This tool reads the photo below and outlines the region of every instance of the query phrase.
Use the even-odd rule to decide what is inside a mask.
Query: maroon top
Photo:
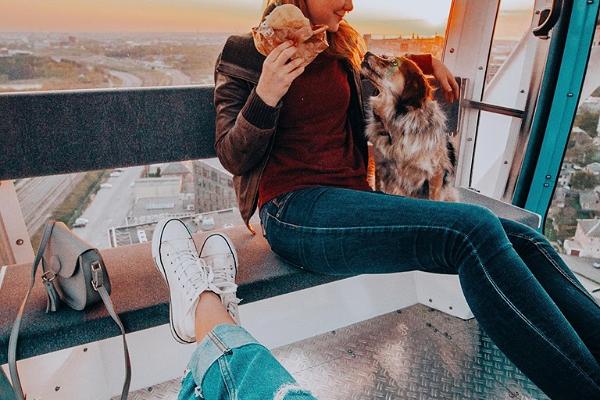
[[[313,186],[331,186],[368,191],[372,190],[367,181],[367,171],[362,155],[354,143],[348,116],[351,92],[347,74],[341,61],[325,54],[321,53],[292,84],[283,99],[272,150],[259,184],[259,209],[270,200],[290,191]],[[427,73],[431,73],[431,55],[411,55],[410,57]]]
[[[359,150],[355,147],[348,120],[348,110],[350,102],[350,88],[347,75],[341,61],[321,53],[292,84],[283,100],[272,150],[259,184],[259,208],[268,201],[284,193],[302,188],[316,186],[332,186],[364,190],[372,190],[367,183],[365,163]]]

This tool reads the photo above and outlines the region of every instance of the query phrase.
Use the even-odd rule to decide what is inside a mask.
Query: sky
[[[81,0],[0,0],[0,31],[10,32],[21,31],[88,32],[140,31],[153,32],[245,32],[257,23],[263,4],[263,0],[99,0],[95,1]],[[363,33],[388,34],[408,34],[415,32],[422,35],[443,34],[451,0],[354,0],[354,10],[347,18]],[[517,12],[521,19],[525,13],[530,18],[533,0],[502,0],[502,10],[525,10],[529,9],[529,13]]]

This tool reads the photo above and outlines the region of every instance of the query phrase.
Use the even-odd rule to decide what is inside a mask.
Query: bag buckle
[[[98,291],[99,288],[103,286],[103,279],[102,268],[100,262],[96,261],[91,263],[91,268],[92,278],[91,282],[92,286],[95,291]]]
[[[56,276],[56,274],[52,271],[48,270],[50,271],[45,271],[42,275],[42,279],[44,283],[49,283],[55,280]]]

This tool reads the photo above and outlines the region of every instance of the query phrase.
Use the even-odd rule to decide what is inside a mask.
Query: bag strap
[[[31,279],[29,287],[20,307],[11,331],[8,350],[8,358],[9,370],[16,398],[19,400],[24,400],[25,398],[20,381],[16,364],[16,356],[18,335],[24,312],[25,306],[35,283],[35,279],[36,271],[47,245],[54,226],[54,222],[49,222],[46,226],[35,258],[32,267]]]
[[[131,365],[127,342],[126,339],[124,326],[114,309],[114,307],[109,295],[104,285],[103,278],[103,265],[98,261],[91,263],[92,281],[92,286],[99,294],[109,314],[118,326],[121,331],[123,345],[125,364],[126,375],[122,390],[121,400],[127,400],[131,378]]]
[[[31,282],[27,292],[21,304],[11,331],[9,342],[9,349],[8,360],[9,368],[14,394],[15,400],[25,400],[25,398],[19,376],[16,361],[16,355],[19,331],[26,304],[35,283],[35,277],[37,270],[46,248],[54,226],[54,220],[46,225],[32,268]],[[125,329],[115,310],[109,294],[104,286],[103,277],[103,268],[100,262],[94,262],[91,267],[92,271],[92,286],[99,294],[109,314],[116,323],[121,331],[124,351],[126,375],[121,396],[121,400],[127,400],[131,378],[131,365],[128,348],[125,336]],[[45,276],[49,271],[44,271],[43,278],[48,294],[48,303],[47,310],[55,311],[58,298],[56,291],[52,282],[54,278]]]

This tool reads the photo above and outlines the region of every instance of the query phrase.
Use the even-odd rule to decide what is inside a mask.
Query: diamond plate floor
[[[321,400],[424,399],[549,399],[511,363],[479,328],[474,320],[466,322],[421,305],[414,306],[299,342],[275,349],[274,354],[302,385],[309,389]],[[130,400],[176,399],[180,380],[174,380],[134,392],[130,396]]]

